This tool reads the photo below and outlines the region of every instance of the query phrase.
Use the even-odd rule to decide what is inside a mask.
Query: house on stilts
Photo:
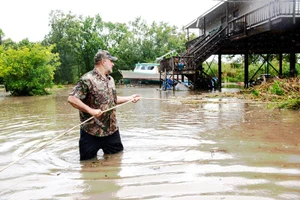
[[[195,30],[199,31],[199,37],[192,40],[189,39],[186,45],[186,51],[178,56],[167,58],[160,61],[160,74],[169,74],[173,80],[180,79],[180,77],[187,77],[194,85],[195,89],[200,88],[203,80],[203,63],[212,55],[218,55],[218,72],[217,79],[222,81],[222,55],[233,55],[241,54],[244,58],[244,87],[248,87],[249,81],[254,74],[249,74],[249,55],[254,54],[261,55],[266,62],[268,62],[268,55],[275,54],[279,56],[279,65],[275,69],[279,77],[282,76],[282,54],[289,54],[289,73],[290,77],[296,77],[296,62],[297,64],[296,54],[300,52],[300,0],[224,0],[186,26],[188,35]],[[216,84],[221,88],[221,81]]]

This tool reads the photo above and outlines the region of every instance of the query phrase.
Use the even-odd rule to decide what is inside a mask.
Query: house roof
[[[216,12],[220,12],[221,10],[224,11],[220,6],[224,7],[225,9],[225,4],[223,1],[219,2],[214,6],[203,14],[197,18],[195,19],[183,28],[188,29],[203,28],[204,23],[203,18],[206,17],[211,16],[217,14]],[[209,20],[211,19],[207,19],[205,20]]]

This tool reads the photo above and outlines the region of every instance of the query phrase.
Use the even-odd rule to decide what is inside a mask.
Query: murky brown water
[[[240,100],[230,98],[222,99],[220,103],[185,104],[179,99],[201,97],[201,95],[186,91],[158,91],[154,88],[132,88],[118,88],[119,95],[129,95],[138,92],[142,97],[173,99],[172,101],[142,100],[136,104],[130,103],[118,108],[118,116],[120,131],[125,149],[123,153],[106,157],[100,151],[96,160],[79,162],[78,143],[79,134],[78,127],[41,149],[36,151],[0,173],[0,200],[13,199],[106,199],[173,199],[180,200],[203,199],[244,199],[248,200],[285,199],[300,199],[300,111],[275,110],[267,109],[266,104],[244,103]],[[66,88],[51,96],[37,97],[6,97],[2,89],[0,93],[0,168],[5,167],[39,146],[48,142],[54,137],[79,124],[78,112],[65,101],[71,88]]]

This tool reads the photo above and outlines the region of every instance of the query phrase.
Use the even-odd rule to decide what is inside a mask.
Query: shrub
[[[51,53],[53,46],[47,47],[43,46],[39,44],[34,44],[26,46],[20,47],[15,49],[9,48],[6,50],[1,49],[0,68],[1,74],[3,77],[6,89],[14,96],[41,95],[48,94],[46,89],[52,87],[53,85],[54,72],[56,68],[60,63],[58,61],[58,55]]]

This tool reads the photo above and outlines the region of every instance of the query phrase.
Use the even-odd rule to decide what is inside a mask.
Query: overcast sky
[[[159,22],[163,21],[180,28],[188,24],[218,3],[220,2],[216,0],[140,0],[56,0],[6,0],[1,1],[0,18],[0,27],[5,35],[4,39],[10,38],[16,42],[26,38],[33,42],[39,41],[43,40],[44,36],[49,32],[50,28],[48,27],[50,10],[61,10],[66,13],[70,11],[74,14],[93,17],[97,14],[99,14],[104,22],[109,22],[107,21],[126,23],[140,17],[150,23],[154,21]]]

